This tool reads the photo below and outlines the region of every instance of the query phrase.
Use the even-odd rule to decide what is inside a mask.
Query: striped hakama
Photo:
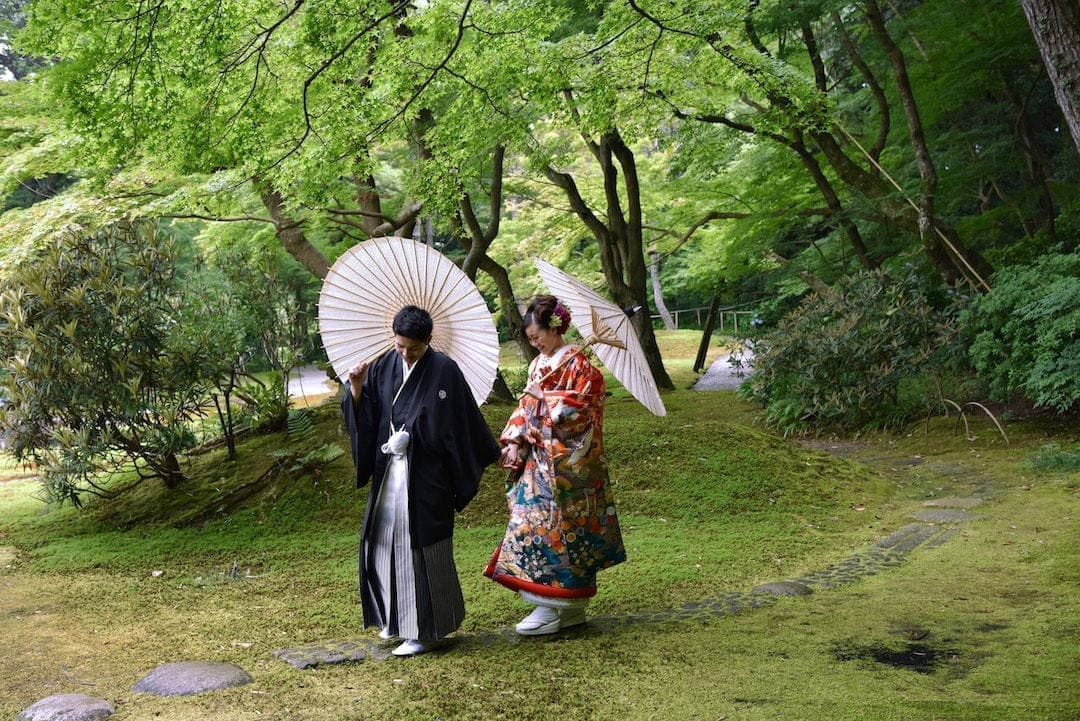
[[[393,456],[387,468],[376,506],[372,539],[367,548],[370,592],[375,601],[376,611],[379,617],[376,624],[398,637],[420,640],[436,640],[457,629],[465,616],[464,602],[453,557],[452,539],[447,539],[414,551],[409,530],[408,507],[408,460],[403,456]]]

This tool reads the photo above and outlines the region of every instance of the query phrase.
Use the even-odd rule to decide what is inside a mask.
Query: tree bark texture
[[[647,276],[642,239],[640,189],[633,153],[623,142],[616,129],[601,135],[599,142],[584,136],[585,141],[601,168],[607,209],[606,223],[595,214],[583,198],[572,176],[549,167],[546,176],[565,193],[573,211],[592,233],[598,244],[603,272],[608,285],[608,296],[622,307],[641,306],[643,310],[649,307],[646,288]],[[664,367],[649,312],[636,312],[630,319],[636,331],[652,375],[659,389],[674,389],[673,384]],[[623,210],[618,184],[618,167],[623,169],[627,211]]]
[[[326,277],[329,267],[329,263],[323,254],[307,239],[299,221],[289,217],[285,211],[285,202],[283,196],[275,189],[268,186],[257,179],[252,179],[264,205],[270,213],[277,237],[281,240],[284,247],[291,255],[314,275],[321,280]]]
[[[1080,3],[1075,0],[1021,0],[1021,4],[1038,46],[1045,66],[1052,83],[1056,100],[1063,114],[1076,148],[1080,153]]]
[[[659,254],[653,250],[650,250],[650,273],[654,299],[657,309],[666,330],[676,330],[676,326],[669,311],[668,310],[664,301],[662,289],[659,276],[660,264]]]

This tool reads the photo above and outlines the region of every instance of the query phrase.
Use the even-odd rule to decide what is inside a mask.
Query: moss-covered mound
[[[837,533],[862,532],[866,514],[851,509],[870,506],[890,490],[881,478],[863,467],[746,427],[747,409],[727,394],[680,392],[668,396],[669,416],[657,419],[629,399],[613,397],[608,404],[605,431],[612,478],[632,562],[607,574],[615,579],[631,575],[692,595],[716,584],[756,579],[767,572],[795,570]],[[325,573],[346,577],[354,572],[352,555],[366,490],[355,490],[347,453],[321,466],[298,469],[295,460],[320,445],[347,447],[335,403],[311,409],[314,431],[300,442],[285,433],[247,438],[232,461],[218,448],[191,457],[186,486],[170,492],[154,481],[142,483],[110,499],[94,499],[84,510],[45,508],[28,499],[16,503],[5,524],[13,541],[22,549],[24,562],[41,571],[98,568],[118,572],[139,572],[152,568],[215,569],[285,570],[324,557]],[[499,539],[505,518],[504,472],[492,466],[484,476],[481,493],[458,520],[458,551],[464,566],[478,567]],[[495,433],[510,410],[505,407],[484,408]],[[634,605],[640,600],[629,582],[622,604]]]

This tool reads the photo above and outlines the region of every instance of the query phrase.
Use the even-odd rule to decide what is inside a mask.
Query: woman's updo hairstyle
[[[559,302],[555,296],[542,294],[534,297],[528,306],[523,319],[521,334],[526,337],[526,329],[533,325],[552,330],[561,335],[565,334],[569,328],[571,316],[569,310]]]

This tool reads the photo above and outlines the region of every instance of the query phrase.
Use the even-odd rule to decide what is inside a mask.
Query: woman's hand
[[[524,439],[529,443],[533,445],[541,445],[543,442],[543,435],[540,429],[530,426],[525,429],[523,435]]]
[[[500,457],[500,465],[504,468],[516,470],[521,468],[523,462],[521,458],[521,450],[518,442],[512,442],[503,447]]]
[[[349,382],[351,394],[354,402],[359,401],[362,392],[362,388],[366,377],[369,366],[369,362],[363,362],[349,370],[347,377]]]
[[[539,400],[543,400],[543,392],[540,385],[537,381],[534,381],[525,386],[524,393],[533,397]]]

